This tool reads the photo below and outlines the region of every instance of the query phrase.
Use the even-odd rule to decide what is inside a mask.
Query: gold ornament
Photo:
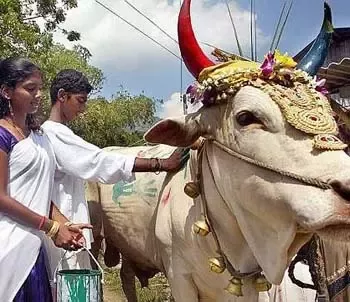
[[[314,147],[319,149],[336,150],[342,150],[348,147],[347,146],[347,145],[343,143],[340,139],[333,135],[329,134],[320,134],[314,137]]]
[[[238,297],[244,296],[243,295],[242,290],[242,286],[243,284],[241,279],[239,278],[232,278],[229,283],[229,284],[225,289],[227,292]]]
[[[288,87],[273,83],[268,83],[269,85],[265,86],[263,90],[270,95],[274,102],[278,104],[282,112],[288,123],[297,129],[309,134],[321,134],[325,133],[332,134],[337,134],[338,130],[336,122],[332,114],[332,110],[327,99],[319,94],[317,91],[304,84],[297,83],[292,87]]]
[[[259,274],[255,281],[254,285],[257,292],[264,292],[270,290],[272,286],[270,282],[268,282],[266,278],[263,274]]]
[[[205,236],[209,234],[210,233],[210,229],[208,225],[205,220],[201,220],[196,222],[195,222],[192,227],[193,232],[201,236]]]
[[[198,183],[194,182],[189,182],[185,185],[184,190],[185,194],[194,199],[198,197],[200,195],[200,191]]]
[[[218,257],[210,258],[208,262],[209,262],[209,266],[211,271],[216,273],[219,274],[223,273],[225,271],[226,267],[226,265],[223,257],[221,256]]]
[[[294,68],[288,63],[286,66],[284,63],[273,71],[268,77],[263,74],[259,65],[254,62],[237,61],[232,61],[204,69],[201,73],[199,80],[202,84],[202,90],[203,92],[210,87],[218,93],[212,96],[209,103],[212,104],[218,104],[226,102],[231,99],[227,95],[233,96],[241,87],[249,85],[259,89],[268,94],[275,103],[279,106],[282,113],[287,122],[295,128],[309,135],[338,135],[338,129],[328,99],[316,90],[317,83],[305,72]],[[341,141],[336,141],[320,142],[316,137],[314,145],[315,148],[331,150],[337,150],[345,148]]]

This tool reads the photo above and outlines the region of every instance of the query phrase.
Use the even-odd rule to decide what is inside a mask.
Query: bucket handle
[[[94,261],[102,275],[101,282],[102,286],[104,283],[104,272],[102,268],[96,259],[90,251],[84,245],[81,249],[87,251],[90,256]],[[56,279],[58,268],[61,264],[65,256],[68,251],[66,250],[62,257],[61,258],[54,272],[54,283],[57,283],[57,279]]]

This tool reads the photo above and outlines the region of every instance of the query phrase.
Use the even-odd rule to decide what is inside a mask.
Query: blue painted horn
[[[332,20],[332,15],[330,7],[325,1],[324,4],[324,18],[321,30],[311,47],[304,57],[298,62],[297,68],[305,71],[312,76],[316,75],[319,69],[323,64],[326,58],[328,53],[328,49],[332,38],[333,29]]]

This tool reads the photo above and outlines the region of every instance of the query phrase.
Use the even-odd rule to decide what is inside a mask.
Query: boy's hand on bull
[[[190,148],[177,148],[170,157],[166,159],[154,158],[144,158],[136,157],[132,172],[154,172],[157,174],[161,172],[175,172],[181,169],[186,163],[189,158],[189,154]]]
[[[175,172],[181,169],[187,162],[189,158],[190,154],[190,148],[177,148],[169,158],[165,159],[159,159],[161,167],[160,170],[162,171],[171,172]]]

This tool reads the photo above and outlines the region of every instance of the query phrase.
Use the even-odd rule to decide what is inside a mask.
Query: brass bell
[[[201,236],[205,236],[209,234],[210,233],[210,229],[208,225],[204,220],[200,220],[200,221],[195,222],[192,227],[193,232]]]
[[[270,282],[268,282],[266,278],[263,274],[259,274],[257,278],[256,278],[254,283],[256,291],[259,292],[264,292],[270,290],[272,286]]]
[[[184,190],[185,194],[194,199],[198,197],[200,195],[200,191],[198,183],[194,182],[189,182],[185,185]]]
[[[208,262],[209,262],[209,266],[211,271],[216,273],[220,274],[224,272],[226,268],[226,265],[223,257],[221,256],[218,257],[210,258]]]
[[[231,279],[228,286],[225,289],[227,292],[238,297],[244,296],[243,295],[242,290],[242,286],[243,284],[241,279],[239,278],[235,278],[235,277]]]

